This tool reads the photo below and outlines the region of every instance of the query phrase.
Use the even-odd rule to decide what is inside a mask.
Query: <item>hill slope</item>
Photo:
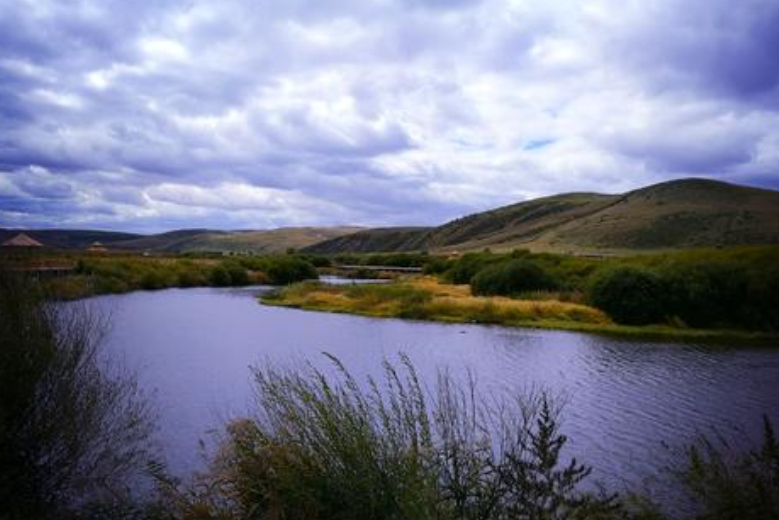
[[[427,245],[427,235],[434,228],[418,227],[396,227],[392,228],[378,228],[365,230],[318,243],[304,248],[304,252],[319,254],[330,254],[344,252],[384,252],[407,251],[426,249]]]
[[[535,199],[464,217],[435,228],[418,231],[407,240],[396,240],[407,228],[388,228],[365,231],[316,245],[309,249],[329,253],[409,250],[456,251],[525,248],[539,251],[584,252],[608,251],[612,252],[711,246],[764,244],[779,244],[779,192],[702,179],[682,179],[654,185],[619,195],[608,195],[592,193],[573,193]]]
[[[763,244],[779,244],[779,192],[735,185],[703,179],[687,179],[654,185],[627,193],[612,204],[597,212],[559,226],[539,238],[536,245],[623,249],[646,249]]]
[[[147,251],[161,252],[250,251],[256,253],[281,253],[291,248],[298,249],[320,242],[356,232],[362,228],[345,226],[343,227],[320,227],[281,228],[269,230],[249,231],[224,231],[201,229],[178,230],[159,234],[147,235],[103,231],[50,229],[46,230],[34,230],[0,229],[0,243],[22,232],[40,242],[47,247],[62,249],[84,249],[97,240],[112,250]]]
[[[245,231],[182,230],[143,237],[116,243],[115,247],[125,249],[167,252],[246,251],[263,254],[284,252],[291,248],[300,249],[313,244],[353,233],[362,228],[354,227],[301,227],[299,228],[281,228],[269,230]]]

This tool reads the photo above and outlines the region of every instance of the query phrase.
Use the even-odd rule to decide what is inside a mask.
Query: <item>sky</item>
[[[779,0],[101,0],[0,0],[0,227],[50,227],[155,232],[179,228],[257,229],[288,226],[353,224],[371,226],[439,224],[462,215],[540,196],[573,191],[622,192],[665,180],[695,176],[779,189]]]

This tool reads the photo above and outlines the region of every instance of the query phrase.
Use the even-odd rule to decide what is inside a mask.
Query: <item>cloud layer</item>
[[[587,0],[364,0],[219,1],[0,0],[0,226],[90,227],[152,232],[179,227],[258,228],[287,225],[356,224],[435,224],[463,214],[531,197],[566,191],[620,191],[671,178],[696,175],[779,188],[779,4],[774,0]]]

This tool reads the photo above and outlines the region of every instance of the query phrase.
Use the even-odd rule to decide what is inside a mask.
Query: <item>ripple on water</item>
[[[92,299],[93,304],[111,311],[113,326],[108,338],[108,351],[138,370],[142,385],[156,389],[161,413],[161,430],[174,470],[185,472],[198,466],[197,441],[207,429],[247,410],[251,399],[250,365],[261,363],[298,363],[308,360],[324,367],[323,350],[339,356],[357,376],[378,375],[382,359],[406,351],[427,383],[433,383],[437,369],[445,366],[458,373],[471,369],[486,392],[516,392],[531,385],[542,385],[567,400],[563,425],[571,440],[569,451],[595,467],[595,475],[613,487],[640,484],[674,461],[673,453],[665,445],[678,446],[703,431],[742,429],[742,438],[756,438],[760,431],[760,415],[765,413],[779,421],[779,349],[707,347],[686,344],[646,343],[584,334],[469,325],[450,325],[374,319],[261,306],[257,302],[255,289],[197,289],[144,292]]]

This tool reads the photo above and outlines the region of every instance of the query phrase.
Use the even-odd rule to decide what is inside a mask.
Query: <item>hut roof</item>
[[[6,241],[2,244],[3,246],[18,247],[42,247],[43,244],[23,233],[21,233]]]

